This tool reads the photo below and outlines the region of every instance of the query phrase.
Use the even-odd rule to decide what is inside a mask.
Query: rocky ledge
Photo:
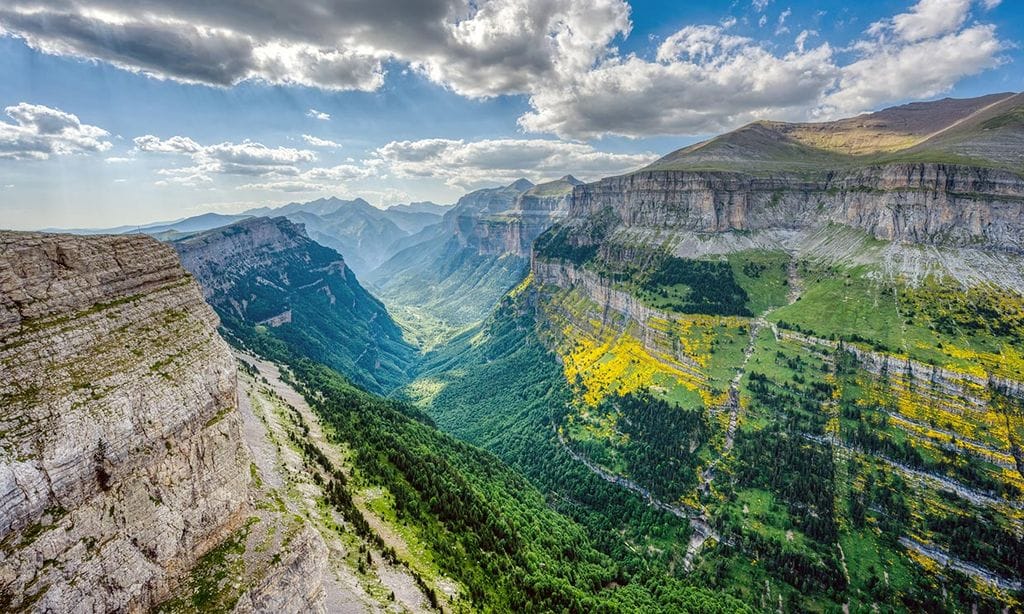
[[[0,441],[0,611],[143,611],[168,598],[196,561],[245,523],[249,507],[250,459],[237,409],[235,361],[216,331],[217,318],[171,248],[143,236],[79,236],[0,232]]]
[[[810,177],[791,174],[758,175],[719,171],[644,171],[574,187],[569,219],[587,218],[611,209],[624,227],[644,227],[712,233],[777,229],[809,229],[835,222],[865,231],[878,239],[916,243],[967,246],[1019,253],[1024,252],[1024,178],[1014,173],[992,169],[940,164],[894,164],[849,171],[823,172]]]

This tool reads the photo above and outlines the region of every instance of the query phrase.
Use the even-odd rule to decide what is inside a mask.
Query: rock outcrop
[[[173,242],[183,266],[196,277],[207,299],[221,317],[226,329],[243,338],[257,325],[267,326],[301,351],[314,350],[324,363],[338,370],[363,387],[375,392],[389,391],[402,381],[414,353],[384,306],[362,286],[339,253],[310,239],[303,226],[283,217],[274,218],[256,217]]]
[[[195,610],[196,594],[239,612],[324,611],[327,548],[318,532],[260,502],[268,496],[254,475],[248,433],[239,410],[236,361],[217,332],[218,318],[170,247],[146,236],[81,236],[0,232],[0,612],[126,612]],[[225,552],[234,556],[229,585],[213,584],[215,594],[209,594]]]
[[[583,218],[611,209],[625,227],[651,227],[713,233],[743,231],[816,228],[829,223],[843,224],[865,231],[878,239],[928,244],[969,246],[1020,253],[1024,251],[1024,177],[1007,171],[942,164],[894,164],[844,172],[829,172],[813,179],[794,174],[753,175],[735,172],[690,171],[647,171],[607,179],[574,188],[569,214],[570,218]]]
[[[248,506],[249,462],[236,410],[234,360],[216,330],[217,318],[170,248],[144,236],[79,237],[20,233],[0,233],[0,495],[0,609],[46,611],[142,611],[165,598],[194,561],[243,523]]]
[[[511,254],[522,257],[529,257],[533,241],[554,223],[565,218],[569,211],[573,188],[583,183],[569,175],[557,180],[537,185],[519,194],[507,208],[473,216],[459,217],[459,233],[465,244],[475,247],[480,254],[497,255]],[[522,187],[527,184],[517,182]]]

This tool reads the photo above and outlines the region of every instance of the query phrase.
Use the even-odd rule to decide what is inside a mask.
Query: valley
[[[0,398],[5,411],[0,423],[0,606],[10,611],[58,611],[83,598],[97,611],[679,612],[1009,612],[1024,607],[1024,131],[1020,93],[915,103],[845,120],[805,124],[761,121],[670,154],[637,171],[585,183],[570,175],[536,185],[526,179],[469,192],[450,207],[418,202],[381,210],[362,200],[322,199],[105,235],[0,232]]]

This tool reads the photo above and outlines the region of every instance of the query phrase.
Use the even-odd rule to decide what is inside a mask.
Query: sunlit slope
[[[963,100],[949,99],[923,103],[914,103],[852,118],[820,123],[757,122],[669,154],[641,170],[727,170],[751,173],[790,172],[805,173],[854,169],[859,167],[898,162],[926,162],[970,164],[1023,172],[1021,146],[1024,141],[1024,125],[1021,121],[1024,95],[1004,93]]]

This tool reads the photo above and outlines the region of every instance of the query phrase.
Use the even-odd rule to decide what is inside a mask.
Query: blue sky
[[[572,173],[586,180],[627,171],[695,140],[762,118],[802,121],[846,116],[909,100],[1024,90],[1020,43],[1024,38],[1024,8],[1018,0],[944,0],[849,2],[746,0],[701,3],[610,0],[444,0],[320,0],[272,3],[257,11],[249,0],[144,0],[12,0],[0,8],[0,172],[0,228],[114,226],[335,195],[365,198],[378,206],[423,199],[449,203],[468,190],[525,176],[537,182]]]

